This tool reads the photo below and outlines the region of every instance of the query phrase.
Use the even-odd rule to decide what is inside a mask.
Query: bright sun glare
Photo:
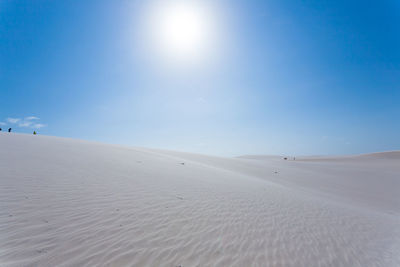
[[[161,31],[162,37],[169,48],[179,51],[187,52],[196,48],[199,46],[204,38],[204,27],[203,22],[199,12],[192,7],[184,6],[175,6],[171,7],[161,20],[162,22],[161,27]]]
[[[211,36],[210,18],[209,14],[203,6],[191,1],[166,1],[158,5],[153,15],[151,24],[152,26],[151,31],[159,50],[168,56],[177,59],[192,59],[196,57],[203,56],[207,49]]]

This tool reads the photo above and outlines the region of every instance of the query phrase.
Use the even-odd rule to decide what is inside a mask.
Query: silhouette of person
[[[33,133],[33,135],[36,135],[37,134],[35,130]]]
[[[0,131],[2,131],[2,128],[0,128]]]
[[[11,132],[12,128],[10,128],[9,127],[8,132]]]

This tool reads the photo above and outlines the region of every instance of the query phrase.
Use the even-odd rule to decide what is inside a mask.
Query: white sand
[[[115,146],[61,138],[0,133],[0,266],[297,266],[400,266],[400,151],[348,157],[326,158],[301,158],[286,161],[279,157],[252,156],[237,158],[222,158],[176,152]]]

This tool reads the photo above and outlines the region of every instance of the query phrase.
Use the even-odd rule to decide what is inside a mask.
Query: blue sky
[[[212,14],[213,28],[216,32],[211,48],[201,54],[200,63],[173,61],[177,54],[170,54],[168,59],[160,56],[147,38],[146,14],[157,1],[21,1],[1,0],[0,5],[0,128],[12,127],[15,132],[31,133],[35,129],[41,134],[85,139],[110,143],[171,149],[227,156],[246,154],[349,154],[400,149],[400,2],[394,1],[211,1],[207,3]]]

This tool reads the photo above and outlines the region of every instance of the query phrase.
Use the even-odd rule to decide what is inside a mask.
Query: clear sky
[[[79,138],[110,143],[160,148],[229,156],[245,154],[347,154],[400,149],[400,4],[399,0],[363,1],[232,0],[228,1],[100,1],[24,1],[0,0],[0,127],[4,129],[10,127],[16,132],[30,133],[36,129],[40,134]]]

